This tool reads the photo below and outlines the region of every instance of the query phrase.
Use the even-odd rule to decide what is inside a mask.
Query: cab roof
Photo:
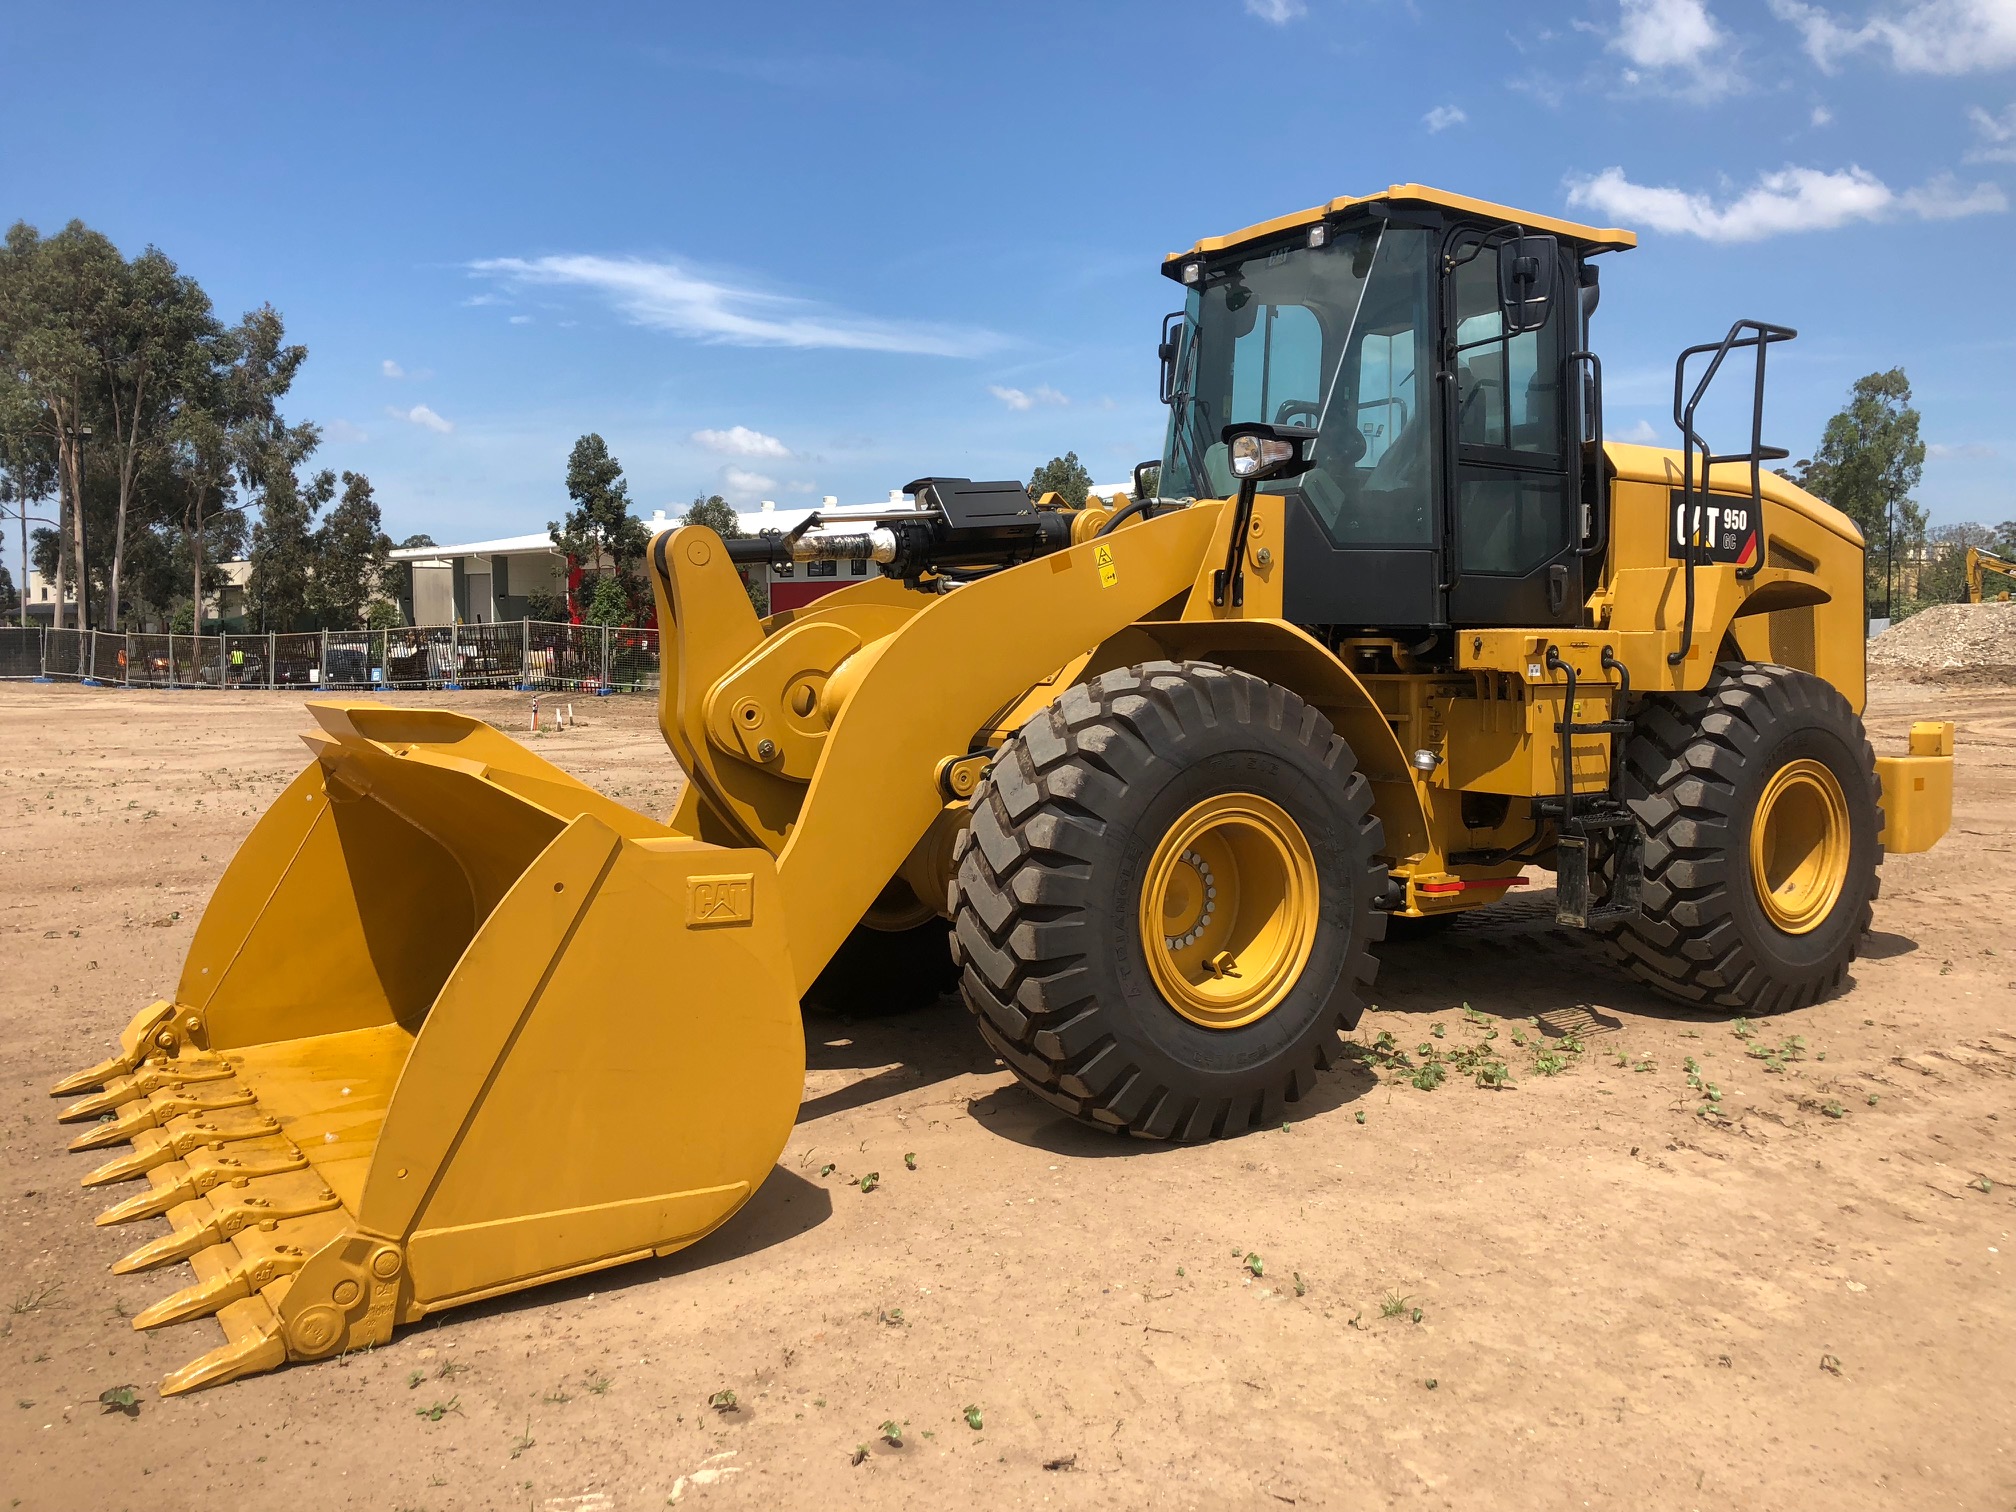
[[[1165,258],[1165,271],[1175,274],[1171,265],[1196,256],[1218,253],[1374,204],[1421,205],[1518,224],[1536,232],[1548,233],[1592,251],[1627,250],[1637,246],[1637,235],[1632,231],[1615,228],[1597,228],[1415,184],[1402,184],[1366,195],[1341,197],[1318,206],[1258,223],[1227,235],[1202,239],[1186,251],[1170,253]]]

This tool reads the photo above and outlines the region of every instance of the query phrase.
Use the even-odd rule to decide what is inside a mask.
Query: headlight
[[[1230,470],[1234,476],[1242,479],[1256,476],[1295,459],[1298,450],[1293,442],[1246,434],[1233,437],[1228,450]]]

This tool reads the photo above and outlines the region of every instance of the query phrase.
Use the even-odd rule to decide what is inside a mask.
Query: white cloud
[[[1961,443],[1957,444],[1929,443],[1926,448],[1927,458],[1936,460],[1957,459],[1984,460],[2000,455],[1995,447],[1984,443]]]
[[[732,498],[749,499],[758,498],[776,489],[776,479],[736,467],[730,466],[723,469],[722,475],[726,492]]]
[[[1244,0],[1245,9],[1247,13],[1271,24],[1279,26],[1307,15],[1306,0]]]
[[[1810,116],[1810,123],[1814,128],[1824,127],[1832,123],[1834,119],[1831,109],[1824,105],[1816,105],[1812,110]]]
[[[1920,187],[1907,191],[1898,197],[1899,204],[1908,212],[1926,220],[1955,219],[1978,214],[1999,212],[2008,209],[2008,199],[2000,187],[1989,183],[1979,183],[1970,188],[1959,184],[1952,174],[1944,172]]]
[[[391,359],[385,359],[381,364],[381,370],[384,377],[391,379],[403,379],[406,375],[405,371],[399,363]]]
[[[1859,166],[1832,172],[1795,167],[1761,175],[1756,184],[1733,200],[1719,206],[1710,196],[1671,187],[1633,184],[1621,168],[1612,166],[1593,176],[1568,179],[1569,203],[1662,233],[1692,235],[1720,243],[1748,242],[1779,234],[1830,229],[1855,222],[1885,219],[1901,213],[1931,220],[2006,210],[2007,199],[1999,188],[1985,183],[1965,190],[1947,174],[1900,194]]]
[[[1638,67],[1652,70],[1675,69],[1699,70],[1709,61],[1711,54],[1730,45],[1729,37],[1709,11],[1704,0],[1621,0],[1621,25],[1610,46]]]
[[[338,417],[327,422],[323,429],[324,438],[331,442],[342,444],[360,444],[369,441],[369,435],[364,429]]]
[[[516,325],[521,325],[533,323],[534,317],[529,315],[520,314],[508,316],[508,323]]]
[[[392,417],[409,422],[440,434],[446,434],[453,431],[455,425],[422,403],[409,409],[401,409],[395,406],[387,406],[386,413]]]
[[[1032,391],[998,385],[988,385],[988,392],[1014,411],[1027,411],[1038,405],[1068,406],[1071,401],[1066,395],[1048,386],[1040,386]]]
[[[1434,107],[1422,118],[1430,133],[1438,133],[1444,130],[1467,122],[1467,114],[1460,107],[1450,105]]]
[[[793,454],[779,438],[737,424],[726,430],[703,429],[692,433],[692,439],[701,446],[718,453],[747,457],[787,458]]]
[[[1903,72],[1945,75],[1994,70],[2016,64],[2016,0],[1890,0],[1860,23],[1841,20],[1833,10],[1801,0],[1769,0],[1773,14],[1799,30],[1807,53],[1823,71],[1833,72],[1844,58],[1873,47],[1887,52],[1892,66]]]
[[[1970,108],[1969,116],[1981,144],[1967,154],[1967,161],[1992,162],[2016,162],[2016,104],[2011,104],[1998,118],[1979,106]]]
[[[884,321],[821,307],[812,301],[709,278],[672,262],[578,254],[525,259],[491,258],[469,264],[471,273],[514,287],[533,285],[577,288],[599,295],[639,325],[710,343],[760,347],[827,348],[963,357],[1000,347],[1002,339],[989,332],[904,322]]]
[[[1610,435],[1607,439],[1632,444],[1656,444],[1660,439],[1659,434],[1649,421],[1639,418],[1628,430]]]

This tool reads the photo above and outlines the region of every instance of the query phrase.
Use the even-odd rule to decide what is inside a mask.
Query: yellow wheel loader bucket
[[[85,1179],[121,1194],[100,1223],[166,1218],[168,1227],[116,1263],[122,1272],[189,1261],[196,1281],[136,1317],[143,1329],[215,1314],[228,1341],[166,1379],[168,1393],[377,1343],[430,1311],[688,1245],[728,1219],[772,1170],[794,1122],[805,1071],[799,1000],[912,855],[964,808],[942,774],[974,759],[975,731],[1023,691],[1200,580],[1227,549],[1232,517],[1208,504],[1129,527],[935,595],[864,582],[810,611],[760,624],[719,537],[697,526],[659,535],[650,553],[666,646],[659,723],[690,784],[675,828],[608,801],[483,723],[451,713],[359,703],[314,704],[313,762],[259,821],[222,878],[197,929],[176,993],[133,1019],[114,1058],[63,1081],[68,1120],[94,1120],[73,1149],[124,1147]]]
[[[168,1394],[384,1341],[395,1327],[441,1308],[691,1244],[729,1218],[769,1173],[788,1136],[803,1087],[803,1037],[775,865],[768,851],[706,844],[610,802],[481,722],[447,712],[328,702],[314,705],[313,762],[263,816],[224,875],[196,933],[175,997],[142,1011],[122,1034],[120,1054],[57,1085],[69,1120],[96,1119],[71,1148],[129,1146],[85,1179],[120,1195],[100,1224],[164,1218],[170,1226],[116,1263],[118,1272],[189,1262],[196,1281],[139,1314],[140,1329],[215,1314],[228,1340],[165,1379]]]

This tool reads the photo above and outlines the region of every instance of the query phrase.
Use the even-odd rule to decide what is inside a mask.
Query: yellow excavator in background
[[[166,1378],[167,1393],[385,1342],[397,1326],[479,1298],[683,1247],[730,1219],[774,1166],[800,1103],[807,996],[899,1006],[957,983],[979,1033],[1033,1093],[1092,1125],[1148,1139],[1203,1140],[1279,1123],[1358,1022],[1383,936],[1500,900],[1536,865],[1554,873],[1556,912],[1652,987],[1700,1007],[1756,1014],[1809,1004],[1839,989],[1870,919],[1882,854],[1931,846],[1950,820],[1953,726],[1914,725],[1907,752],[1877,758],[1863,732],[1863,541],[1844,515],[1763,468],[1763,360],[1791,330],[1744,320],[1676,365],[1677,450],[1606,443],[1591,327],[1601,261],[1636,238],[1408,184],[1328,203],[1196,244],[1163,265],[1183,299],[1160,344],[1168,439],[1133,494],[1073,508],[1010,484],[927,476],[878,519],[727,542],[702,526],[657,535],[648,556],[664,640],[660,724],[688,784],[666,823],[625,810],[472,717],[368,702],[312,704],[311,762],[255,826],[208,903],[174,994],[138,1014],[110,1059],[62,1082],[81,1150],[128,1146],[84,1180],[136,1188],[98,1221],[168,1220],[114,1270],[189,1264],[194,1283],[139,1314],[140,1329],[215,1315],[226,1342]],[[759,622],[736,568],[847,557],[881,563],[880,576]],[[1731,357],[1754,368],[1749,436],[1719,454],[1698,433],[1698,406]]]
[[[1965,557],[1966,588],[1967,602],[1978,604],[1988,600],[1987,577],[1993,574],[2005,579],[2010,586],[2006,586],[1993,596],[1997,601],[2009,601],[2012,587],[2016,587],[2016,559],[2012,559],[1976,546],[1967,546]]]

